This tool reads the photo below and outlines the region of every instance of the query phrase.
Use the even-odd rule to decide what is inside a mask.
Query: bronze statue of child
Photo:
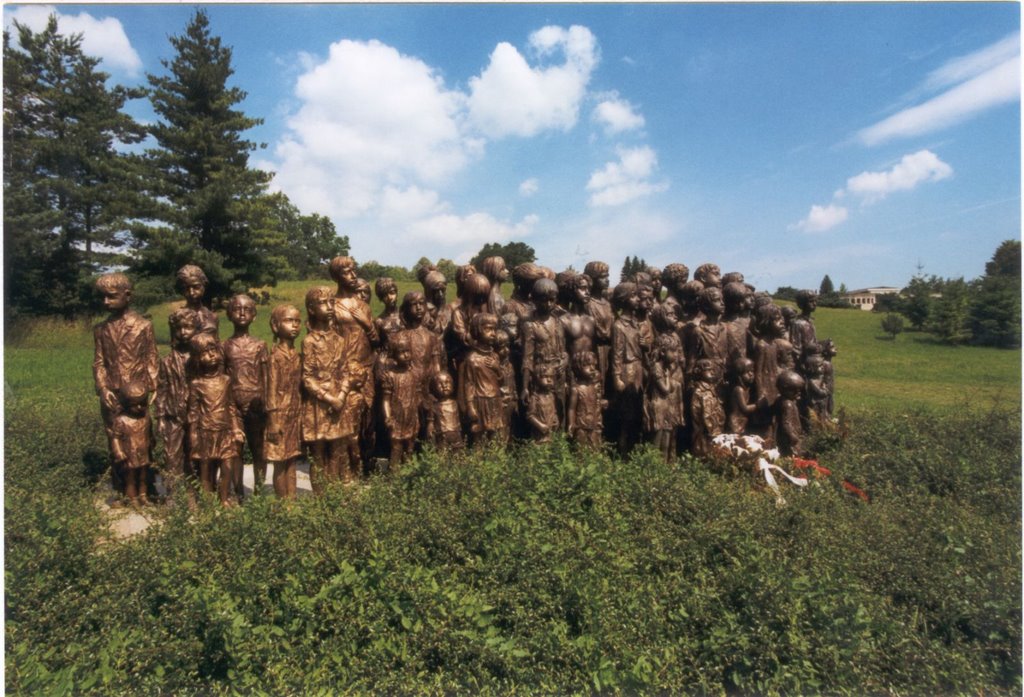
[[[128,384],[138,381],[150,391],[156,390],[158,375],[158,356],[152,324],[129,307],[133,288],[129,279],[123,273],[107,273],[98,278],[94,287],[102,296],[105,309],[109,312],[109,317],[94,328],[94,350],[93,373],[96,392],[100,399],[100,408],[108,443],[112,452],[113,422],[122,409],[119,395]],[[121,495],[125,493],[120,465],[115,462],[111,468],[111,483],[116,494]]]
[[[389,436],[390,446],[390,465],[393,473],[410,457],[415,446],[415,441],[420,429],[420,416],[422,396],[422,379],[413,367],[412,344],[408,332],[401,331],[391,336],[388,343],[389,364],[382,383],[381,405],[384,424]]]
[[[667,462],[671,462],[676,457],[676,446],[680,428],[684,425],[683,394],[684,382],[682,349],[678,337],[672,333],[665,333],[657,335],[652,353],[650,371],[644,405],[644,425],[649,439],[659,450]]]
[[[275,339],[270,355],[266,402],[265,459],[274,465],[272,477],[275,494],[280,498],[293,499],[296,495],[296,463],[302,452],[301,426],[302,422],[302,360],[294,345],[301,329],[301,317],[298,309],[288,304],[275,306],[271,313],[270,326]]]
[[[777,376],[777,387],[779,395],[775,405],[775,425],[774,434],[775,445],[783,456],[798,456],[802,454],[802,443],[803,435],[798,404],[800,398],[805,388],[805,379],[798,373],[791,370],[784,370]]]
[[[462,449],[464,445],[459,408],[455,396],[455,389],[454,382],[448,372],[439,372],[430,379],[430,389],[433,399],[430,418],[429,433],[436,447],[440,450],[453,450]]]
[[[194,311],[199,316],[199,328],[197,333],[208,333],[219,339],[219,317],[211,310],[202,303],[208,284],[208,280],[201,268],[191,263],[180,268],[176,273],[176,288],[185,300],[185,307]]]
[[[112,454],[115,462],[120,467],[125,484],[125,497],[131,506],[136,507],[147,504],[147,471],[151,465],[153,444],[151,423],[148,410],[149,402],[149,391],[146,384],[136,380],[123,387],[120,392],[122,409],[113,422]]]
[[[391,277],[381,277],[375,280],[374,289],[377,297],[384,307],[381,313],[374,321],[381,348],[385,346],[389,337],[402,329],[402,325],[398,310],[398,294],[397,285]]]
[[[526,407],[526,418],[531,427],[532,438],[535,442],[544,443],[551,441],[553,432],[559,428],[559,419],[556,407],[554,391],[555,387],[554,373],[550,366],[540,366],[533,374],[532,385]]]
[[[534,385],[533,374],[544,368],[551,370],[554,381],[553,391],[559,422],[565,417],[565,371],[568,360],[565,342],[565,332],[561,321],[553,314],[556,304],[558,289],[556,283],[545,277],[535,282],[532,296],[534,311],[530,318],[520,324],[523,353],[521,372],[522,391],[520,401],[524,409],[529,409],[530,395]]]
[[[625,456],[640,440],[642,428],[643,392],[645,377],[644,363],[646,355],[643,345],[643,337],[637,314],[639,306],[639,297],[636,285],[630,282],[622,282],[615,287],[612,299],[613,305],[620,313],[615,320],[612,329],[611,371],[618,425],[618,447],[620,455]]]
[[[266,424],[265,398],[268,384],[269,356],[265,342],[250,336],[249,329],[256,316],[256,305],[252,298],[244,294],[236,294],[227,303],[227,315],[234,328],[233,335],[222,343],[233,394],[243,422],[243,428],[253,461],[253,494],[262,493],[267,473],[267,462],[264,451],[264,435]],[[243,489],[241,461],[234,469],[236,491],[242,496]]]
[[[515,368],[511,360],[511,351],[512,337],[510,333],[504,329],[499,329],[496,333],[495,348],[501,367],[503,382],[501,390],[503,403],[505,411],[505,419],[508,426],[508,432],[503,435],[507,441],[512,435],[511,431],[513,420],[517,417],[518,397]],[[503,324],[502,320],[509,315],[499,317],[499,326]]]
[[[696,362],[693,377],[695,383],[691,399],[692,431],[691,450],[696,457],[706,456],[711,452],[713,438],[722,433],[725,422],[725,413],[718,393],[720,378],[717,364],[713,359],[703,358]]]
[[[470,347],[459,366],[458,399],[464,420],[468,424],[471,441],[474,445],[488,442],[508,431],[501,391],[504,382],[501,363],[494,349],[497,327],[497,318],[489,313],[481,312],[474,315],[470,321]]]
[[[574,378],[569,394],[567,412],[568,435],[580,448],[598,450],[602,445],[603,419],[602,415],[609,403],[603,399],[603,387],[596,354],[588,351],[574,353],[571,359]]]
[[[187,413],[189,387],[188,382],[188,369],[190,357],[190,343],[199,326],[198,314],[187,308],[178,308],[169,315],[168,319],[171,341],[171,352],[160,361],[154,406],[158,433],[163,443],[165,466],[163,479],[169,495],[180,480],[188,480],[198,483],[198,473],[192,470],[192,462],[188,455],[188,436]]]
[[[240,464],[241,445],[245,437],[240,416],[231,388],[231,380],[225,370],[225,358],[221,344],[210,333],[201,333],[194,336],[190,343],[192,363],[188,405],[189,455],[199,472],[203,490],[211,494],[216,490],[222,505],[232,505],[231,494],[234,482],[234,468]]]
[[[762,403],[759,408],[758,401],[752,398],[751,393],[755,377],[755,368],[753,360],[743,357],[739,357],[733,363],[733,378],[729,401],[729,409],[726,424],[726,432],[741,435],[745,434],[749,420],[760,408],[765,408],[767,402],[762,397]]]
[[[804,425],[809,426],[812,420],[816,420],[820,423],[829,419],[828,406],[829,393],[824,372],[824,357],[821,352],[821,345],[810,348],[803,361],[803,374],[805,378],[805,391],[801,405]]]
[[[356,356],[346,356],[346,341],[332,329],[334,301],[332,288],[321,286],[310,289],[305,296],[308,330],[302,341],[302,375],[303,397],[301,434],[310,455],[310,478],[314,493],[321,493],[326,483],[340,479],[342,458],[347,457],[347,445],[342,444],[343,428],[341,415],[346,397],[343,380],[347,366],[361,367]]]

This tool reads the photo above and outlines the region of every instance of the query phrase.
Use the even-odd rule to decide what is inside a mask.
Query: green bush
[[[41,411],[9,416],[6,426],[6,686],[9,693],[175,694],[180,693],[439,692],[798,693],[1020,693],[1021,685],[1020,429],[1015,415],[960,416],[856,414],[846,438],[819,438],[821,460],[835,475],[801,491],[789,488],[782,508],[752,479],[725,479],[690,457],[668,466],[651,450],[623,461],[605,454],[578,456],[564,441],[445,457],[428,451],[391,478],[375,478],[367,487],[337,487],[287,506],[267,496],[226,512],[208,502],[192,512],[179,500],[143,535],[119,543],[106,538],[82,453],[97,446],[95,430],[53,422]],[[871,492],[869,505],[841,491],[842,476]]]

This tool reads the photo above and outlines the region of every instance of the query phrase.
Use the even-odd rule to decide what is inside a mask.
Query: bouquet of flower
[[[763,439],[754,435],[722,434],[713,439],[714,457],[718,462],[734,470],[752,472],[763,477],[767,485],[775,494],[778,505],[786,504],[775,476],[777,473],[792,483],[801,487],[807,486],[808,478],[792,476],[776,463],[783,459],[776,448],[767,448]]]

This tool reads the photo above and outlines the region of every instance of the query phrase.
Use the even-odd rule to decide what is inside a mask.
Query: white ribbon
[[[776,470],[787,479],[794,484],[802,487],[808,485],[808,479],[801,477],[794,477],[778,466],[770,463],[764,458],[759,458],[758,463],[758,468],[764,475],[767,485],[778,495],[780,495],[778,484],[771,470]]]

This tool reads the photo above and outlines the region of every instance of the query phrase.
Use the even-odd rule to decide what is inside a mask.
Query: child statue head
[[[474,344],[478,349],[489,350],[493,348],[496,340],[497,324],[497,317],[491,313],[481,312],[473,316],[470,322],[470,334]]]
[[[377,297],[388,311],[393,311],[396,305],[398,292],[397,285],[393,279],[389,277],[381,277],[375,280],[374,290]]]
[[[590,351],[577,351],[572,356],[572,366],[576,382],[582,384],[593,384],[598,380],[599,376],[598,363],[596,354]]]
[[[817,308],[818,294],[811,290],[801,290],[796,293],[795,300],[797,305],[804,315],[809,315]]]
[[[271,331],[276,338],[285,341],[292,341],[298,336],[301,326],[301,317],[299,309],[289,304],[282,304],[274,307],[271,313],[270,322]]]
[[[200,267],[192,264],[187,264],[179,269],[176,274],[175,281],[176,290],[184,297],[188,305],[193,306],[200,304],[208,285],[208,278]]]
[[[798,398],[804,390],[805,384],[804,378],[798,373],[792,370],[783,370],[778,375],[776,379],[776,386],[781,396],[788,400],[794,400]]]
[[[172,311],[168,317],[168,322],[172,343],[176,348],[183,349],[187,349],[190,341],[199,329],[200,319],[197,313],[193,310],[185,307]]]
[[[540,278],[535,282],[531,291],[531,299],[534,304],[536,311],[542,316],[546,316],[551,313],[555,306],[558,293],[558,288],[556,282],[547,278]]]
[[[400,314],[406,327],[411,328],[416,328],[421,325],[426,315],[426,301],[423,293],[418,291],[409,291],[404,295],[400,310]]]
[[[625,281],[616,285],[613,291],[611,301],[613,308],[621,312],[632,314],[636,312],[638,301],[638,292],[635,284],[629,281]]]
[[[446,372],[442,371],[431,377],[430,384],[430,390],[432,395],[439,401],[450,399],[454,396],[454,383],[450,374]]]
[[[747,386],[753,384],[755,377],[755,367],[754,363],[751,359],[744,357],[739,357],[733,363],[733,373],[737,384]]]
[[[698,267],[694,272],[694,280],[700,281],[705,287],[721,287],[721,273],[720,269],[716,264],[710,263],[705,263]]]
[[[257,312],[255,303],[251,297],[245,294],[236,294],[229,299],[226,310],[228,318],[237,329],[248,328],[255,318]]]
[[[609,288],[609,268],[608,264],[602,261],[589,261],[584,268],[584,273],[592,279],[591,291],[593,296],[599,298],[603,295],[604,291]]]
[[[412,361],[412,343],[411,338],[407,331],[399,331],[388,338],[388,354],[391,359],[399,370],[404,370],[408,368]]]
[[[348,256],[337,256],[332,259],[329,265],[329,273],[331,278],[337,283],[339,288],[351,293],[355,293],[357,286],[357,265],[354,259]]]
[[[126,310],[130,302],[133,288],[131,282],[125,274],[115,272],[101,275],[95,282],[95,288],[103,297],[103,304],[106,310],[114,314],[118,314]]]
[[[190,349],[191,359],[201,373],[211,373],[223,368],[225,359],[221,343],[214,337],[206,332],[193,336],[190,343]]]
[[[509,276],[504,258],[500,256],[491,256],[484,259],[481,263],[481,272],[490,282],[492,286],[507,281]]]
[[[305,299],[305,304],[308,318],[311,324],[321,325],[320,328],[324,330],[333,317],[333,304],[334,290],[327,286],[317,286],[308,290]]]

